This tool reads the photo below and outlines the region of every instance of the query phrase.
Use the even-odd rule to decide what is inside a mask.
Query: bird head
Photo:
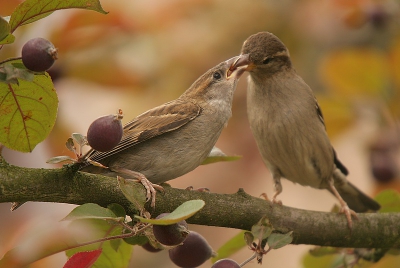
[[[268,32],[260,32],[249,37],[243,44],[241,54],[230,67],[228,73],[236,70],[237,68],[245,66],[245,70],[253,73],[272,74],[281,70],[286,67],[290,68],[291,66],[289,51],[279,38]]]

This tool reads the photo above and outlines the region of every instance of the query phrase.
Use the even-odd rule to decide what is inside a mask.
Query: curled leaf
[[[46,163],[50,164],[67,163],[75,163],[76,161],[76,160],[68,156],[55,156],[57,157],[53,157],[47,160]]]
[[[138,216],[134,217],[138,219],[142,222],[154,224],[159,225],[168,225],[176,223],[186,219],[192,216],[204,207],[205,203],[203,200],[191,200],[185,202],[178,207],[176,209],[166,216],[159,219],[148,219]]]
[[[202,162],[202,165],[205,165],[219,162],[234,161],[238,160],[242,157],[240,156],[227,156],[223,151],[218,148],[214,146],[207,158]]]
[[[263,216],[258,223],[252,226],[251,231],[255,238],[259,239],[260,241],[265,239],[266,238],[271,234],[274,229],[272,225],[266,216]]]
[[[293,231],[291,231],[285,234],[277,233],[273,233],[268,236],[268,238],[267,242],[270,248],[275,249],[277,249],[287,245],[291,243],[293,239]]]

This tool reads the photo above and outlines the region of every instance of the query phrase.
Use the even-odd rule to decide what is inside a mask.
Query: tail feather
[[[359,189],[349,182],[346,182],[348,183],[337,185],[335,182],[335,187],[341,196],[350,208],[356,212],[366,212],[370,210],[372,211],[376,211],[380,209],[380,205],[374,200],[359,190]]]

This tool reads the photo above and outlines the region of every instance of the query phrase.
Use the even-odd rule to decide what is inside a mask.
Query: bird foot
[[[272,203],[277,204],[282,206],[283,204],[281,200],[277,200],[276,197],[273,197],[272,199]]]
[[[266,193],[263,193],[259,196],[261,197],[267,201],[271,201],[270,200],[267,195]]]
[[[139,177],[139,178],[135,179],[139,182],[145,187],[146,191],[146,201],[147,203],[150,199],[151,201],[151,207],[155,208],[155,200],[157,191],[156,190],[163,192],[164,190],[165,189],[161,186],[156,184],[151,183],[147,178],[143,177]]]
[[[357,213],[353,210],[349,208],[347,204],[343,205],[342,206],[339,213],[343,213],[346,217],[350,231],[352,230],[352,217],[353,215],[356,220],[358,220],[358,218]]]

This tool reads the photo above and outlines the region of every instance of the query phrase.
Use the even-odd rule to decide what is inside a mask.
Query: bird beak
[[[248,66],[250,62],[249,59],[249,54],[244,54],[246,55],[241,55],[237,57],[235,57],[227,61],[232,61],[232,62],[226,74],[226,77],[229,79],[236,70],[236,76],[239,77],[248,69]]]
[[[239,56],[238,56],[234,62],[232,63],[227,72],[227,77],[229,78],[235,70],[239,69],[238,72],[241,75],[244,71],[248,71],[252,69],[253,68],[253,64],[251,63],[249,58],[249,54],[243,54]]]

